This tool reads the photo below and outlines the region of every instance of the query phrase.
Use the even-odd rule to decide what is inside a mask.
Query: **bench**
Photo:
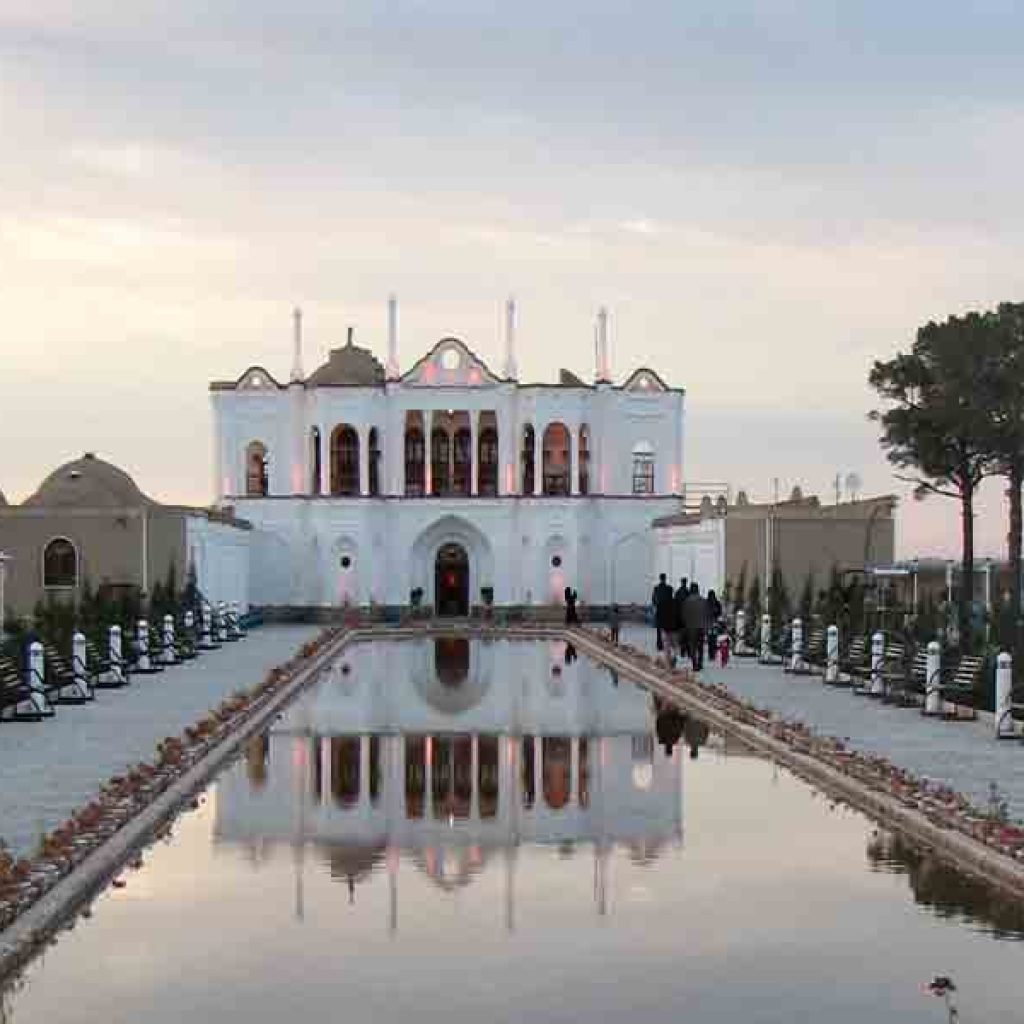
[[[803,647],[799,664],[794,664],[791,656],[784,663],[784,671],[795,674],[814,674],[817,665],[823,668],[826,654],[826,632],[820,628],[814,628],[809,634],[804,636]]]
[[[62,655],[55,645],[47,642],[43,644],[45,681],[44,688],[54,702],[60,704],[84,704],[94,699],[93,680],[87,670],[77,671],[74,663]]]
[[[6,656],[0,656],[0,721],[30,721],[35,722],[54,716],[55,710],[42,689],[31,684],[14,660]]]
[[[127,685],[130,671],[129,662],[122,656],[117,659],[112,659],[109,654],[103,654],[97,645],[92,641],[87,639],[86,648],[87,670],[91,673],[94,688],[119,688]]]
[[[908,666],[905,646],[900,642],[887,642],[883,648],[881,663],[878,669],[880,688],[874,689],[873,653],[869,649],[865,665],[854,674],[859,681],[853,684],[853,691],[856,695],[884,698],[893,687],[899,687],[905,680],[908,670]]]
[[[933,680],[929,675],[927,647],[916,646],[905,671],[899,676],[893,676],[888,682],[883,699],[886,703],[890,703],[905,707],[911,707],[920,705],[929,686]]]
[[[927,685],[925,691],[925,705],[922,709],[922,714],[953,720],[972,720],[977,718],[976,697],[977,691],[976,686],[982,675],[985,665],[985,660],[982,656],[963,655],[954,666],[940,671],[939,676]],[[927,708],[929,695],[937,694],[940,699],[940,708],[937,713],[929,712]],[[943,705],[948,702],[954,705],[952,711],[947,711]],[[969,712],[965,715],[960,714],[961,708],[965,708]]]
[[[843,686],[849,686],[863,669],[866,662],[870,671],[870,656],[866,638],[861,635],[853,638],[844,651],[841,650],[839,662],[839,670],[834,681],[829,681],[826,675],[824,682],[828,685]]]

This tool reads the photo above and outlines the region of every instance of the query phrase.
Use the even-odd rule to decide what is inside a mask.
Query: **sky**
[[[146,491],[163,500],[208,503],[213,496],[209,380],[235,378],[251,363],[288,375],[292,307],[304,309],[307,373],[354,327],[357,341],[384,356],[387,294],[399,296],[403,367],[450,333],[500,368],[502,302],[517,297],[520,376],[553,381],[561,365],[593,377],[593,318],[599,304],[610,308],[613,369],[620,380],[644,363],[687,392],[686,476],[693,481],[725,481],[759,499],[795,486],[830,497],[836,475],[859,474],[863,493],[900,493],[899,554],[957,554],[957,505],[943,498],[914,502],[888,466],[866,414],[876,404],[865,380],[872,361],[908,349],[921,323],[1024,298],[1024,63],[1020,59],[1024,6],[1014,2],[731,0],[635,3],[456,0],[293,0],[175,0],[0,0],[0,489],[21,501],[57,463],[90,450],[128,469]],[[1000,480],[985,485],[977,525],[980,552],[1000,555],[1006,531]]]

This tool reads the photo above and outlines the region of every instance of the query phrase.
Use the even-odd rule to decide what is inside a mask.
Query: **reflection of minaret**
[[[308,736],[300,735],[293,740],[293,781],[298,790],[296,825],[294,844],[295,886],[295,917],[301,922],[304,918],[304,860],[305,813],[307,794],[307,774],[306,769]]]
[[[522,800],[521,784],[522,776],[519,764],[520,745],[512,736],[504,736],[506,755],[503,771],[505,773],[504,798],[508,813],[509,826],[508,841],[504,851],[506,872],[505,883],[506,894],[505,909],[505,921],[507,930],[511,933],[515,930],[515,872],[519,840],[519,827],[518,817],[521,812]]]
[[[607,737],[600,737],[595,745],[598,747],[595,768],[594,823],[594,896],[599,916],[607,915],[607,881],[608,849],[605,841],[606,829],[606,798],[604,780],[604,768],[607,757]]]

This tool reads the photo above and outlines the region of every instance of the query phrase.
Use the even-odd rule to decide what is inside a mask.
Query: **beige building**
[[[197,508],[161,504],[146,496],[126,472],[89,453],[54,470],[24,503],[11,505],[0,495],[0,550],[4,555],[4,607],[17,614],[28,614],[39,600],[50,596],[63,601],[75,598],[87,580],[93,589],[105,585],[119,590],[132,589],[148,594],[155,582],[166,580],[172,567],[180,586],[184,581],[190,565],[194,567],[199,588],[210,601],[236,601],[248,607],[248,524],[225,514]]]
[[[775,566],[781,571],[789,593],[799,595],[809,574],[814,576],[817,588],[825,587],[833,567],[843,570],[890,565],[894,559],[896,498],[890,495],[823,506],[816,496],[804,497],[797,488],[789,500],[763,504],[750,503],[742,492],[735,504],[728,504],[723,497],[716,505],[706,498],[698,513],[681,513],[654,521],[658,538],[658,569],[675,581],[684,576],[719,590],[745,572],[747,587],[758,576],[764,589]]]

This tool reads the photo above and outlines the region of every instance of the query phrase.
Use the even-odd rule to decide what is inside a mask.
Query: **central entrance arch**
[[[443,545],[438,549],[435,561],[435,607],[438,615],[464,616],[469,614],[469,558],[465,548],[460,544],[451,542]]]

